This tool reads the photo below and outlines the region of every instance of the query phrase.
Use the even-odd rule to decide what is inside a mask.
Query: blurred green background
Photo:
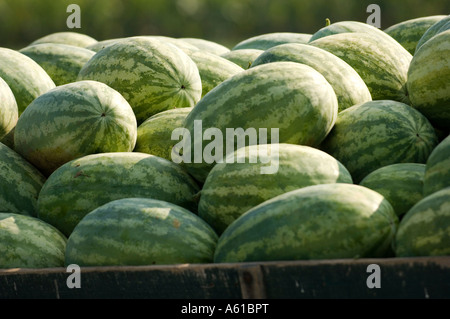
[[[396,1],[392,0],[367,1],[361,0],[187,0],[0,0],[0,46],[18,49],[47,34],[62,31],[75,31],[87,34],[98,40],[128,36],[143,35],[161,35],[175,37],[197,37],[214,41],[230,47],[247,38],[260,34],[272,32],[288,32],[313,33],[325,25],[325,19],[329,18],[331,22],[350,20],[365,22],[370,13],[366,13],[367,6],[372,3],[380,5],[381,11],[381,28],[385,29],[391,25],[409,19],[430,15],[448,15],[450,11],[450,0],[433,0],[429,1],[415,0]],[[81,29],[68,29],[66,22],[69,15],[66,11],[68,4],[78,4],[81,9]]]

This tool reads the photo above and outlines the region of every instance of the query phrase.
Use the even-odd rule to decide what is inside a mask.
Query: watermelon
[[[312,185],[330,183],[352,183],[351,175],[343,165],[326,153],[308,146],[289,144],[277,144],[275,149],[270,145],[251,145],[237,150],[226,157],[222,163],[216,164],[208,175],[202,189],[199,202],[198,215],[208,222],[218,234],[222,233],[231,223],[248,210],[275,196],[300,188]],[[276,171],[272,174],[264,174],[264,170],[272,170]]]
[[[125,38],[111,38],[113,39],[109,39],[98,41],[86,47],[85,48],[92,51],[97,52],[106,47],[116,42],[116,41],[124,39]]]
[[[86,34],[70,31],[64,31],[62,32],[57,32],[46,35],[33,41],[30,45],[45,43],[53,43],[66,44],[84,48],[88,46],[96,44],[98,41],[94,38]]]
[[[56,170],[45,182],[38,197],[38,217],[54,226],[68,236],[79,222],[86,214],[104,204],[113,200],[132,197],[143,197],[167,201],[197,213],[197,206],[196,195],[200,189],[194,180],[178,165],[165,159],[148,154],[133,152],[116,152],[112,153],[91,154],[66,163]]]
[[[4,269],[13,268],[47,268],[60,267],[64,266],[65,253],[67,238],[55,228],[39,219],[34,217],[11,213],[0,212],[0,268]]]
[[[450,128],[450,36],[450,29],[436,35],[423,44],[413,57],[408,72],[407,87],[411,104],[414,107],[427,117],[436,128],[448,131]]]
[[[370,173],[359,183],[360,185],[371,189],[383,195],[392,205],[397,216],[401,219],[410,208],[423,198],[423,184],[426,165],[421,163],[400,163],[396,164],[393,164],[382,167]]]
[[[13,93],[10,88],[8,84],[0,77],[0,99],[1,103],[0,114],[0,139],[6,136],[10,131],[14,129],[18,119],[18,108],[16,100]]]
[[[276,46],[267,50],[262,54],[253,62],[252,67],[263,64],[280,61],[290,61],[305,64],[313,68],[323,75],[333,88],[336,94],[338,101],[338,110],[339,112],[353,105],[366,102],[372,100],[368,87],[356,71],[349,65],[341,59],[329,52],[313,46],[305,44],[290,43]]]
[[[398,224],[398,219],[390,203],[381,195],[376,192],[362,186],[343,183],[330,183],[310,186],[288,192],[268,200],[249,210],[237,219],[220,235],[216,248],[214,258],[214,263],[292,260],[307,260],[384,257],[391,252],[391,246]]]
[[[52,43],[44,43],[40,44],[32,45],[18,51],[29,57],[39,64],[49,75],[57,86],[67,84],[76,81],[79,72],[84,64],[88,62],[95,52],[87,49],[71,45]]]
[[[450,256],[450,186],[425,197],[411,208],[401,220],[395,237],[394,244],[395,256],[400,257],[433,256]]]
[[[440,142],[433,150],[427,160],[426,165],[426,169],[424,178],[423,193],[426,196],[447,187],[450,187],[450,134],[445,139]]]
[[[155,155],[171,161],[171,156],[172,150],[177,141],[171,139],[173,130],[183,126],[184,120],[193,108],[194,107],[182,108],[173,109],[161,112],[152,116],[142,123],[137,129],[137,139],[134,151],[144,153]]]
[[[82,68],[78,76],[78,80],[93,80],[105,83],[123,95],[133,108],[139,125],[152,115],[168,109],[183,107],[193,107],[201,97],[202,84],[197,66],[187,54],[173,45],[167,44],[160,40],[148,37],[133,37],[117,41],[96,53]]]
[[[201,78],[202,86],[202,97],[223,81],[240,72],[245,70],[238,65],[226,59],[215,54],[204,51],[197,50],[195,51],[186,50],[187,55],[196,63]]]
[[[8,212],[37,217],[37,202],[39,193],[46,179],[38,170],[16,152],[0,142],[0,212]]]
[[[230,49],[223,45],[216,42],[200,38],[184,37],[179,39],[183,41],[184,42],[186,42],[197,47],[199,50],[215,54],[220,56],[222,54],[226,53],[230,51]]]
[[[311,42],[309,44],[330,52],[337,56],[346,62],[359,74],[366,84],[369,89],[373,100],[393,100],[409,104],[408,94],[406,88],[407,75],[412,56],[410,53],[394,40],[390,41],[381,37],[368,33],[341,33],[339,34],[329,35]]]
[[[18,106],[19,116],[32,101],[37,97],[55,87],[55,83],[40,65],[30,58],[20,52],[6,48],[0,48],[0,77],[8,84],[14,95]]]
[[[446,15],[435,15],[431,16],[427,16],[406,20],[392,25],[384,30],[384,31],[398,42],[410,53],[414,55],[417,44],[425,32],[435,23],[443,19]]]
[[[69,161],[88,154],[110,152],[131,152],[135,146],[137,135],[137,122],[131,106],[119,93],[105,84],[94,81],[78,81],[57,87],[43,94],[34,100],[22,114],[17,123],[14,133],[14,149],[47,176],[60,166]]]
[[[159,40],[165,43],[178,48],[185,52],[188,51],[199,51],[200,49],[196,46],[188,42],[181,39],[166,36],[156,35],[151,35],[147,36],[141,36],[139,37],[150,39]],[[137,37],[133,37],[131,38],[135,38]]]
[[[436,22],[426,30],[426,31],[422,36],[418,42],[416,46],[416,52],[418,51],[420,47],[424,44],[430,39],[439,33],[447,30],[450,29],[450,15],[448,15]]]
[[[333,129],[321,145],[320,148],[337,159],[349,170],[355,183],[359,183],[363,178],[376,169],[392,164],[401,163],[425,163],[431,152],[438,143],[436,134],[431,124],[422,114],[410,106],[400,102],[388,100],[377,100],[355,105],[339,113],[337,120]]]
[[[218,237],[208,224],[195,214],[179,206],[163,201],[146,198],[128,198],[112,201],[99,207],[85,216],[75,228],[68,239],[65,260],[65,265],[74,264],[82,266],[128,266],[162,264],[207,263],[212,262],[215,248]]]
[[[235,45],[231,50],[251,49],[266,50],[271,47],[281,44],[288,43],[307,43],[311,37],[311,34],[300,33],[290,32],[272,32],[274,33],[269,33],[257,35],[243,40]]]
[[[337,99],[332,87],[321,74],[309,66],[293,62],[274,62],[245,70],[224,81],[204,96],[189,114],[186,119],[184,127],[189,133],[190,139],[186,141],[183,134],[182,147],[183,157],[180,161],[182,166],[199,182],[203,182],[216,161],[222,160],[225,154],[235,150],[246,133],[253,132],[257,135],[266,134],[267,138],[264,143],[279,143],[301,144],[311,146],[317,146],[327,136],[334,124],[337,116]],[[215,131],[214,142],[207,143],[201,140],[209,128]],[[206,152],[216,145],[212,159],[203,160]],[[258,144],[258,141],[249,140],[247,145]],[[274,141],[273,134],[278,134],[278,140]],[[202,126],[198,130],[198,122]],[[239,137],[237,142],[234,136]],[[190,156],[188,150],[192,150]],[[240,135],[238,129],[242,130]]]
[[[235,63],[240,66],[244,69],[246,69],[250,68],[253,62],[258,56],[264,52],[264,50],[252,49],[242,49],[238,50],[232,50],[229,52],[222,54],[221,57],[225,58]]]

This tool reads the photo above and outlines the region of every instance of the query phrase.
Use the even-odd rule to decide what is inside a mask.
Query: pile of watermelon
[[[19,50],[0,48],[0,268],[38,268],[70,266],[105,266],[360,258],[387,258],[450,255],[450,15],[423,17],[402,22],[384,30],[354,20],[329,23],[314,34],[277,32],[250,37],[230,48],[207,39],[141,35],[100,41],[82,33],[62,32],[47,35]],[[227,129],[268,133],[244,144],[226,134]],[[190,142],[178,149],[181,137],[191,137]]]

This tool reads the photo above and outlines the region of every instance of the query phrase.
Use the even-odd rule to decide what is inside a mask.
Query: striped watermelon
[[[426,169],[424,178],[424,182],[423,193],[426,196],[447,187],[450,187],[450,134],[445,139],[440,142],[433,150],[427,160],[426,165]]]
[[[55,85],[53,81],[43,68],[33,60],[20,52],[6,48],[0,48],[0,77],[7,83],[14,94],[17,103],[19,114],[19,116],[32,101],[37,97],[55,87]]]
[[[425,197],[410,209],[403,218],[400,223],[395,238],[394,244],[395,256],[400,257],[431,256],[450,256],[450,186]]]
[[[52,226],[37,218],[18,214],[0,212],[0,268],[4,269],[11,268],[47,268],[60,267],[64,266],[65,254],[67,239],[62,233]]]
[[[425,32],[435,23],[443,19],[446,15],[434,15],[432,16],[427,16],[406,20],[390,26],[384,30],[384,31],[398,42],[410,53],[414,55],[416,48],[417,44]]]
[[[442,19],[436,22],[426,30],[426,31],[422,36],[418,42],[416,48],[416,52],[418,51],[420,47],[424,44],[430,39],[439,33],[447,30],[450,29],[450,15],[446,16]]]
[[[86,34],[70,31],[65,31],[61,32],[57,32],[49,34],[37,39],[30,44],[32,45],[44,43],[53,43],[66,44],[84,48],[88,46],[96,44],[98,41],[94,38]]]
[[[421,46],[412,59],[408,72],[407,88],[410,96],[411,105],[417,109],[426,116],[435,127],[447,131],[450,129],[450,29],[436,35]]]
[[[154,114],[168,109],[194,106],[201,97],[201,80],[197,66],[182,50],[172,45],[167,44],[160,40],[148,37],[133,37],[117,41],[96,53],[84,66],[79,73],[78,80],[94,80],[105,83],[122,94],[132,107],[134,111],[139,124]]]
[[[14,133],[14,149],[47,176],[60,166],[69,161],[88,154],[108,152],[131,152],[135,146],[137,135],[137,123],[134,113],[127,101],[116,91],[102,83],[94,81],[79,81],[57,87],[43,94],[34,100],[22,114],[17,123]]]
[[[201,78],[202,86],[202,97],[223,81],[240,72],[245,70],[238,65],[224,58],[212,53],[204,51],[196,50],[198,51],[185,51],[190,58],[196,63]]]
[[[0,99],[1,103],[0,114],[0,139],[6,136],[10,131],[14,129],[18,119],[18,108],[16,100],[13,93],[10,88],[8,84],[0,77]]]
[[[390,41],[378,36],[367,33],[341,33],[323,37],[309,43],[309,44],[330,52],[337,56],[349,64],[359,74],[366,84],[372,96],[372,100],[393,100],[409,104],[408,94],[406,88],[407,75],[412,56],[410,53],[394,40]]]
[[[0,212],[8,212],[37,217],[37,202],[39,193],[45,181],[45,177],[33,166],[16,152],[0,142]]]
[[[426,165],[419,163],[399,163],[397,164],[393,164],[382,167],[370,173],[359,183],[360,185],[371,189],[383,195],[392,205],[397,216],[401,219],[403,216],[409,209],[423,198],[423,185]]]
[[[410,106],[400,102],[388,100],[376,100],[353,106],[339,113],[337,120],[333,129],[322,144],[320,148],[339,160],[350,172],[355,183],[359,183],[363,178],[376,169],[392,164],[401,163],[425,163],[431,152],[438,143],[436,133],[427,119],[419,112]]]
[[[41,44],[31,45],[18,51],[31,58],[41,66],[53,80],[56,86],[67,84],[76,81],[79,72],[83,66],[96,52],[87,49],[71,45],[54,43],[43,43]]]
[[[286,144],[278,144],[275,149],[268,145],[254,145],[245,147],[229,154],[222,163],[216,164],[208,175],[202,189],[199,203],[198,214],[205,220],[220,234],[235,220],[248,210],[260,204],[264,201],[292,190],[316,184],[335,183],[353,183],[350,174],[344,166],[328,154],[312,147],[302,145]],[[264,170],[269,170],[271,166],[277,170],[272,174],[263,174]],[[253,163],[252,158],[256,159]]]
[[[310,146],[318,145],[327,135],[333,126],[337,116],[337,99],[332,87],[321,74],[309,66],[292,62],[274,62],[249,69],[239,73],[224,81],[203,97],[190,113],[186,119],[184,127],[189,130],[191,139],[183,148],[183,152],[190,147],[193,153],[197,152],[201,157],[209,143],[200,141],[195,146],[195,121],[201,121],[202,129],[202,135],[209,128],[214,128],[221,131],[223,140],[215,142],[222,145],[223,150],[217,149],[215,157],[217,161],[222,159],[225,153],[236,150],[237,141],[231,149],[226,150],[226,129],[241,129],[245,132],[249,129],[259,132],[262,128],[267,130],[267,141],[262,143],[272,143],[272,129],[277,129],[280,143],[302,144]],[[192,176],[202,183],[205,179],[208,173],[214,164],[203,160],[198,161],[192,156],[182,163]],[[253,145],[257,143],[250,141]]]
[[[272,47],[280,44],[289,43],[307,43],[311,37],[311,34],[300,33],[290,32],[276,32],[272,33],[269,33],[257,35],[243,40],[235,45],[231,50],[251,49],[266,50]]]
[[[137,139],[134,151],[144,153],[155,155],[171,161],[171,156],[172,150],[177,141],[171,139],[173,130],[183,126],[185,119],[193,108],[194,107],[182,108],[173,109],[161,112],[152,116],[142,123],[137,129]]]
[[[252,49],[242,49],[238,50],[232,50],[229,52],[221,55],[221,57],[225,58],[235,63],[240,66],[244,69],[246,69],[250,68],[253,62],[258,56],[264,52],[264,50]]]
[[[220,56],[222,54],[226,53],[230,51],[230,49],[223,45],[216,42],[200,38],[195,38],[185,37],[179,39],[183,41],[184,42],[186,42],[197,47],[199,50],[215,54]]]
[[[127,198],[113,201],[99,207],[85,216],[76,227],[68,239],[65,260],[65,265],[74,264],[82,266],[108,266],[168,264],[201,263],[212,263],[215,248],[218,237],[208,224],[195,214],[179,206],[163,201],[145,198]]]
[[[248,211],[232,223],[219,238],[214,257],[215,263],[232,262],[238,262],[319,259],[361,258],[384,257],[390,252],[391,246],[398,224],[398,219],[390,203],[381,195],[367,188],[357,185],[341,183],[334,183],[309,186],[283,194],[268,200]]]
[[[313,68],[323,75],[333,88],[336,94],[338,101],[338,112],[356,104],[367,102],[372,100],[370,92],[365,83],[356,71],[349,65],[341,59],[329,52],[313,46],[305,44],[290,43],[276,46],[267,50],[262,54],[253,62],[252,67],[263,64],[280,61],[290,61],[305,64]]]
[[[86,47],[86,49],[96,52],[97,52],[106,47],[116,42],[116,41],[124,39],[125,38],[111,38],[113,39],[109,39],[98,41]]]
[[[114,152],[88,155],[64,164],[51,175],[44,184],[38,198],[38,217],[56,227],[68,236],[81,219],[89,212],[104,204],[113,200],[132,197],[143,197],[167,201],[185,208],[193,212],[197,212],[197,204],[195,196],[199,191],[199,187],[191,177],[175,163],[153,155],[134,152]]]

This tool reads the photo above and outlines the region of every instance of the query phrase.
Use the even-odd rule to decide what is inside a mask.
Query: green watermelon
[[[391,251],[391,246],[398,224],[398,219],[390,203],[381,195],[374,191],[358,185],[342,183],[333,183],[310,186],[288,192],[273,198],[249,210],[237,219],[220,236],[215,250],[214,263],[292,260],[307,260],[386,257]]]
[[[15,97],[8,84],[0,77],[0,99],[1,103],[0,114],[0,139],[6,136],[10,131],[14,129],[18,119],[18,108]]]
[[[408,72],[407,87],[411,104],[414,107],[427,117],[436,128],[448,131],[450,128],[450,29],[436,35],[423,44],[413,57]]]
[[[143,197],[167,201],[185,208],[196,213],[197,207],[196,195],[200,189],[194,180],[178,165],[165,159],[152,155],[134,152],[114,152],[88,155],[69,162],[57,169],[45,182],[39,195],[38,202],[38,217],[56,227],[68,236],[79,222],[86,214],[104,204],[113,200],[131,197]]]
[[[392,37],[398,42],[410,53],[414,55],[417,44],[425,32],[435,23],[443,19],[446,15],[435,15],[431,16],[427,16],[406,20],[392,25],[383,31]]]
[[[342,164],[326,153],[308,146],[289,144],[276,144],[275,148],[269,144],[248,146],[229,154],[222,163],[216,164],[208,175],[202,189],[199,202],[198,215],[205,220],[220,234],[235,220],[248,210],[275,196],[300,188],[312,185],[330,183],[353,183],[349,172]],[[265,170],[274,170],[274,174],[265,174]]]
[[[253,62],[252,67],[267,63],[282,61],[290,61],[305,64],[313,68],[323,75],[333,88],[336,94],[338,101],[338,110],[339,112],[353,105],[366,102],[372,100],[368,87],[356,71],[349,65],[341,59],[329,52],[313,46],[305,44],[290,43],[276,46],[269,49],[263,53]]]
[[[245,70],[238,65],[224,58],[212,53],[204,51],[197,50],[195,51],[185,51],[190,58],[196,63],[201,78],[202,86],[202,97],[223,81],[240,72]]]
[[[426,165],[426,169],[424,178],[423,193],[426,197],[427,196],[446,187],[450,187],[450,134],[445,139],[440,142],[433,150],[427,160]]]
[[[79,72],[83,66],[96,52],[87,49],[70,45],[54,43],[43,43],[41,44],[31,45],[18,51],[32,59],[42,67],[52,79],[56,86],[67,84],[76,81]]]
[[[137,139],[134,151],[144,153],[155,155],[171,161],[171,156],[172,150],[177,141],[171,139],[173,130],[183,126],[185,119],[193,108],[194,107],[182,108],[173,109],[161,112],[152,116],[142,123],[137,129]]]
[[[183,41],[184,42],[186,42],[197,47],[199,50],[215,54],[220,56],[222,54],[226,53],[230,51],[230,49],[223,45],[216,42],[200,38],[196,38],[184,37],[179,39]]]
[[[340,33],[323,37],[309,43],[309,44],[330,52],[337,56],[349,64],[361,77],[369,89],[373,100],[393,100],[409,104],[408,94],[406,88],[407,75],[412,56],[407,50],[394,40],[390,41],[381,37],[368,33]]]
[[[37,169],[12,149],[0,143],[0,212],[8,212],[37,217],[37,202],[39,193],[46,179]]]
[[[97,52],[106,47],[116,42],[116,41],[124,39],[125,38],[111,38],[113,39],[109,39],[98,41],[86,47],[85,48],[92,51]]]
[[[425,163],[431,152],[438,143],[437,136],[430,122],[419,112],[410,106],[400,102],[388,100],[376,100],[353,106],[339,113],[337,120],[333,129],[321,145],[320,148],[340,161],[350,172],[355,183],[359,183],[363,178],[376,169],[392,164],[401,163]]]
[[[0,48],[0,77],[8,84],[14,95],[18,106],[19,116],[32,101],[37,97],[55,87],[55,83],[53,81],[43,68],[33,60],[20,52],[6,48]]]
[[[34,217],[11,213],[0,212],[0,268],[4,269],[13,268],[44,268],[63,267],[64,263],[67,238],[54,227]]]
[[[290,32],[272,32],[274,33],[269,33],[257,35],[243,40],[235,45],[231,50],[251,49],[266,50],[271,47],[281,44],[288,43],[307,43],[311,37],[311,34],[300,33]]]
[[[422,36],[418,42],[416,48],[416,52],[418,51],[420,47],[424,44],[430,39],[439,33],[447,30],[450,29],[450,15],[448,15],[436,22],[426,30],[426,31]]]
[[[293,62],[275,62],[245,70],[224,81],[204,96],[189,114],[186,119],[184,127],[189,132],[190,140],[181,140],[183,155],[181,163],[200,183],[204,181],[208,173],[217,161],[222,160],[225,154],[235,150],[241,138],[237,141],[233,136],[238,134],[237,129],[243,130],[241,136],[252,131],[257,135],[267,133],[267,139],[261,144],[277,142],[313,146],[318,145],[327,135],[335,123],[338,108],[336,96],[332,87],[321,74],[309,66]],[[204,133],[210,129],[221,132],[220,136],[209,137],[215,142],[202,141]],[[204,160],[206,154],[215,145],[213,159]],[[260,142],[249,140],[245,145],[257,144]],[[273,132],[278,135],[278,142],[272,139]],[[230,137],[227,145],[227,135],[237,133]],[[201,128],[197,129],[196,123],[200,123]],[[191,154],[186,153],[190,148]]]
[[[402,219],[398,227],[394,242],[394,250],[397,257],[435,256],[450,256],[450,186],[425,197],[411,208]]]
[[[197,66],[187,54],[173,45],[167,44],[163,41],[148,37],[133,37],[117,41],[96,53],[82,68],[78,76],[78,80],[94,80],[105,83],[122,94],[132,107],[134,111],[139,124],[155,114],[168,109],[183,107],[193,107],[201,97],[202,84]]]
[[[98,41],[94,38],[86,34],[70,31],[65,31],[61,32],[57,32],[49,34],[37,39],[30,44],[32,45],[44,43],[53,43],[66,44],[84,48],[88,46],[96,44]]]
[[[423,198],[423,184],[426,165],[419,163],[399,163],[397,164],[393,164],[382,167],[370,173],[359,183],[360,185],[371,189],[383,195],[392,205],[397,216],[401,219],[406,212],[415,204]]]
[[[87,214],[75,228],[68,239],[65,260],[66,265],[75,264],[82,266],[128,266],[161,264],[212,263],[218,237],[208,224],[195,214],[179,206],[163,201],[146,198],[127,198],[113,201],[101,206]]]
[[[85,155],[97,153],[112,152],[131,152],[135,146],[137,135],[137,122],[131,106],[119,93],[105,84],[94,81],[78,81],[57,87],[43,94],[34,100],[22,114],[17,123],[14,133],[14,149],[47,176],[66,162]]]
[[[240,66],[244,69],[246,69],[250,68],[253,62],[258,56],[264,52],[264,50],[252,49],[239,49],[241,50],[236,50],[225,53],[220,56],[230,61],[235,63]]]

